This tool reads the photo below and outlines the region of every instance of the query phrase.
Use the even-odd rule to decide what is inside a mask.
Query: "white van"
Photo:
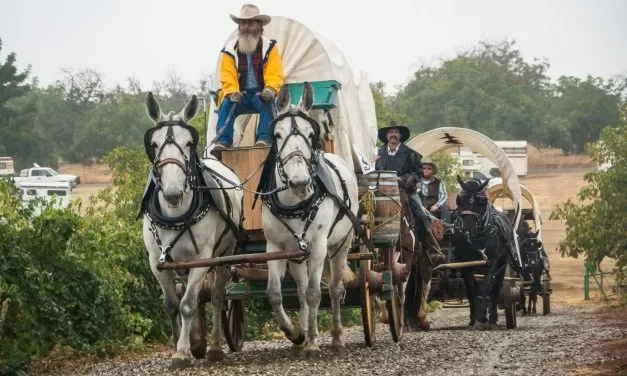
[[[72,189],[70,181],[58,182],[22,181],[19,187],[18,191],[21,197],[23,206],[27,206],[29,202],[38,198],[42,198],[49,203],[54,199],[54,207],[59,209],[67,207],[71,201]],[[33,215],[38,216],[41,212],[41,206],[39,205],[35,207]]]
[[[14,166],[14,162],[12,158],[10,157],[0,157],[0,177],[8,176],[12,177],[15,173]]]

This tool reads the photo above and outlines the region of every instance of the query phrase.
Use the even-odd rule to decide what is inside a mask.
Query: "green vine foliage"
[[[162,306],[162,292],[150,270],[142,237],[142,221],[136,219],[150,164],[142,148],[118,148],[107,154],[103,161],[113,170],[113,186],[102,190],[90,198],[88,206],[78,201],[65,209],[58,209],[46,204],[40,216],[33,217],[33,206],[23,207],[16,189],[10,181],[0,182],[0,253],[4,256],[0,266],[0,375],[24,374],[33,361],[45,357],[59,347],[71,354],[104,356],[141,348],[148,342],[170,343],[170,327]],[[261,302],[250,302],[246,315],[246,336],[247,340],[275,338],[279,331],[272,313]],[[361,318],[358,310],[346,309],[343,313],[344,325],[358,324]],[[331,329],[331,314],[322,310],[319,316],[320,330]],[[211,324],[211,305],[207,304],[207,325]]]

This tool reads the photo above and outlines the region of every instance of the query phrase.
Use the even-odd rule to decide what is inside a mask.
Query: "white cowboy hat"
[[[239,24],[243,20],[259,20],[263,27],[271,22],[271,17],[267,15],[260,14],[259,8],[255,5],[251,4],[244,4],[240,10],[240,14],[239,17],[231,14],[230,16],[233,21]]]

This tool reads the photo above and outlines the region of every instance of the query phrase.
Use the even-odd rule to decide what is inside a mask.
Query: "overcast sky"
[[[496,41],[505,38],[515,38],[525,59],[544,56],[551,62],[550,76],[571,75],[584,77],[588,74],[608,78],[617,74],[627,74],[627,0],[514,0],[441,0],[435,1],[399,0],[260,0],[255,2],[265,14],[292,17],[335,42],[356,65],[368,73],[370,80],[384,80],[390,89],[409,80],[418,63],[432,64],[482,40]],[[2,62],[9,51],[16,51],[21,68],[31,64],[33,72],[44,85],[59,79],[60,67],[79,68],[89,67],[104,74],[107,87],[125,83],[127,77],[136,76],[144,89],[152,88],[152,82],[165,79],[168,70],[175,69],[189,83],[196,84],[200,78],[213,72],[222,43],[235,27],[228,14],[238,14],[243,1],[219,0],[0,0],[0,37],[3,43]]]

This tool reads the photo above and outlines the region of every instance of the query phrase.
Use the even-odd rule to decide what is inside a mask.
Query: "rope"
[[[359,201],[363,205],[365,214],[368,219],[368,224],[371,229],[375,226],[375,196],[374,191],[369,191],[363,195]]]
[[[373,231],[399,218],[402,207],[400,202],[396,200],[391,196],[383,192],[377,188],[373,190],[369,189],[368,192],[363,195],[359,201],[361,203],[364,205],[364,211],[368,218],[368,222],[369,226]],[[376,199],[375,192],[378,192],[383,195],[391,199],[399,208],[397,213],[375,226],[375,205]]]

